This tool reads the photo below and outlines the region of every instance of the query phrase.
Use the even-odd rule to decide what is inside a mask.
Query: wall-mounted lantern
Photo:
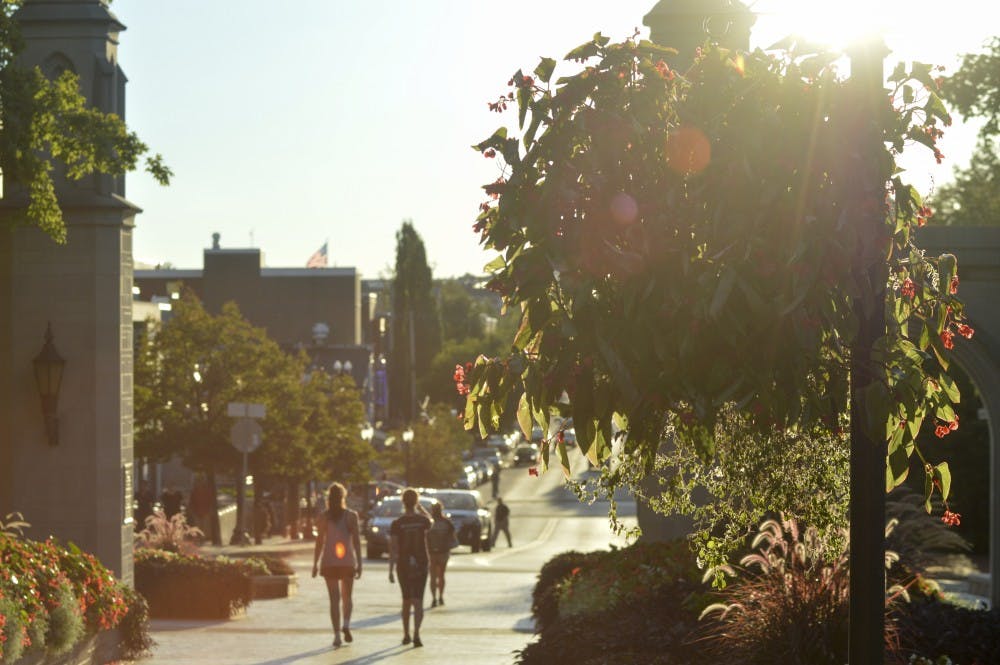
[[[58,399],[65,361],[58,353],[53,343],[53,333],[49,322],[45,335],[45,342],[41,351],[33,360],[36,382],[40,397],[47,438],[50,445],[56,445],[59,441]]]

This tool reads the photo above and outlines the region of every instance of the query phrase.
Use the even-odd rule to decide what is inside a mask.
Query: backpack
[[[452,527],[447,521],[439,520],[434,523],[427,535],[427,540],[428,550],[433,553],[446,553],[450,552],[453,542]]]

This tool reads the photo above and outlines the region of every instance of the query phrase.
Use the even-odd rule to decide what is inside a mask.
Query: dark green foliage
[[[684,598],[697,591],[697,587],[686,581],[660,587],[657,592],[630,603],[625,607],[605,608],[597,612],[554,623],[536,641],[529,644],[518,653],[516,662],[525,665],[548,665],[558,663],[572,663],[576,665],[708,665],[709,661],[702,658],[697,646],[689,643],[689,635],[697,626],[697,613],[684,608],[681,602]]]
[[[933,599],[925,599],[900,606],[895,615],[902,653],[907,655],[912,653],[932,658],[948,655],[956,665],[982,665],[1000,663],[1000,608],[988,611],[963,608]]]
[[[135,559],[135,589],[148,600],[151,617],[157,618],[226,618],[250,604],[252,598],[251,575],[266,573],[266,567],[256,562],[221,559],[207,559],[154,550],[138,550]]]
[[[963,118],[980,117],[986,121],[980,131],[975,151],[967,168],[955,168],[955,182],[943,185],[934,196],[933,203],[936,209],[933,223],[945,225],[1000,225],[1000,157],[997,140],[1000,135],[1000,37],[995,37],[986,45],[985,52],[965,55],[959,69],[951,76],[943,80],[942,95]]]
[[[124,587],[124,596],[128,609],[119,626],[121,641],[119,646],[122,659],[127,660],[137,660],[149,654],[155,643],[149,633],[150,625],[149,605],[145,598],[132,587]]]
[[[537,581],[532,594],[532,614],[535,621],[536,632],[542,632],[555,623],[559,616],[557,586],[571,575],[573,570],[585,566],[596,557],[597,553],[582,553],[575,551],[568,551],[554,557],[544,564],[539,573]]]
[[[540,638],[519,652],[517,662],[525,664],[567,662],[593,664],[671,663],[678,664],[702,662],[697,649],[688,644],[688,637],[696,626],[703,586],[698,582],[688,546],[682,540],[668,543],[638,543],[625,549],[584,553],[569,551],[553,557],[541,569],[533,594],[532,611]],[[559,611],[561,603],[578,605],[572,615]],[[574,600],[579,593],[588,596],[592,602],[581,605]]]

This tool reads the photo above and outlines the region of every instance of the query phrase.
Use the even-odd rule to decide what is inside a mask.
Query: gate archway
[[[959,295],[966,304],[966,313],[975,332],[973,339],[956,343],[954,351],[954,359],[968,375],[979,391],[987,417],[990,458],[990,516],[989,520],[990,598],[993,607],[1000,607],[1000,430],[1000,337],[1000,231],[1000,227],[927,227],[919,231],[916,243],[930,254],[953,253],[958,259],[960,283]]]

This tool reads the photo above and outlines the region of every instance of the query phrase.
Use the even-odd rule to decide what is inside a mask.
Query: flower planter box
[[[30,651],[15,662],[14,665],[102,665],[120,660],[120,635],[118,629],[114,629],[89,636],[78,643],[68,652],[55,656],[47,654],[43,651]]]
[[[214,594],[189,583],[178,583],[161,582],[151,585],[137,585],[137,589],[145,596],[149,604],[150,616],[157,619],[181,619],[226,620],[245,616],[245,606],[224,597]]]
[[[290,575],[277,575],[255,576],[251,577],[252,589],[252,596],[254,600],[265,599],[284,598],[294,596],[298,593],[297,575],[294,574]]]

